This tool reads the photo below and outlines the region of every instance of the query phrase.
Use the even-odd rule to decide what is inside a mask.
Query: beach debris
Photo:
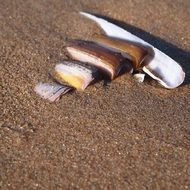
[[[112,79],[116,78],[122,68],[127,63],[124,57],[119,53],[114,52],[93,42],[88,41],[76,40],[72,42],[66,47],[66,48],[70,56],[74,59],[78,61],[84,62],[89,64],[95,66],[104,73],[108,75],[109,79],[114,80]],[[131,63],[128,67],[130,71],[132,68]]]
[[[83,90],[94,80],[97,75],[98,70],[94,67],[86,64],[74,61],[63,61],[62,63],[56,64],[55,69],[54,76],[58,81],[62,83],[66,82],[67,83],[71,86],[79,90]]]
[[[185,74],[181,66],[175,61],[164,53],[145,41],[129,32],[116,25],[111,23],[104,19],[88,13],[84,12],[80,12],[80,14],[96,22],[105,32],[108,36],[133,42],[133,43],[137,43],[152,50],[152,53],[151,53],[147,56],[143,62],[144,65],[142,69],[146,73],[156,80],[163,86],[166,88],[171,89],[175,88],[182,84],[185,78]]]
[[[35,87],[34,91],[44,99],[46,99],[52,102],[59,100],[60,97],[64,94],[65,94],[71,90],[72,90],[72,87],[67,86],[56,83],[45,83],[39,82],[41,83],[38,83]]]
[[[148,49],[144,47],[130,41],[125,40],[111,37],[104,35],[95,35],[92,40],[99,44],[105,46],[105,47],[122,54],[125,57],[130,60],[135,70],[136,70],[142,67],[142,63],[148,54]]]
[[[133,75],[133,76],[137,82],[142,83],[143,83],[145,78],[145,74],[143,73],[136,73],[134,74]]]
[[[83,12],[79,13],[94,21],[104,30],[107,35],[95,35],[92,41],[76,40],[69,41],[66,49],[70,57],[75,60],[67,60],[55,65],[55,69],[52,74],[53,79],[57,82],[51,83],[38,83],[35,88],[35,92],[43,98],[53,102],[59,99],[61,95],[65,94],[73,89],[83,90],[101,76],[106,76],[110,80],[115,79],[119,74],[126,73],[131,73],[137,82],[142,83],[145,78],[145,74],[149,75],[167,89],[172,89],[177,87],[182,84],[185,78],[185,74],[181,66],[177,62],[153,46],[140,38],[110,22],[91,14]]]

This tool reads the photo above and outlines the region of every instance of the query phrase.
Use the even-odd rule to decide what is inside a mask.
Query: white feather
[[[151,59],[147,59],[145,60],[146,66],[143,67],[143,71],[145,72],[160,83],[160,84],[169,89],[171,89],[177,87],[181,84],[182,84],[185,78],[185,74],[183,70],[179,64],[171,58],[150,44],[146,42],[138,37],[123,29],[101,18],[99,18],[91,14],[83,12],[79,13],[94,21],[104,30],[107,35],[113,37],[122,39],[127,40],[138,43],[142,45],[147,46],[152,48],[154,53],[154,57]]]

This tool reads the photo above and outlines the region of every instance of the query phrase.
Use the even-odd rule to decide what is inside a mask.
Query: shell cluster
[[[77,40],[70,41],[66,47],[66,49],[71,59],[55,65],[55,68],[52,75],[53,77],[58,83],[40,83],[36,85],[35,92],[41,96],[41,97],[50,101],[56,101],[64,94],[73,89],[83,90],[101,75],[111,80],[115,79],[123,69],[127,72],[132,73],[135,79],[139,82],[143,82],[146,74],[147,74],[157,81],[166,88],[170,89],[175,88],[181,84],[184,80],[185,74],[179,64],[162,52],[136,36],[117,26],[103,19],[90,14],[82,12],[81,14],[91,19],[101,26],[101,28],[105,31],[106,35],[95,35],[91,41]]]

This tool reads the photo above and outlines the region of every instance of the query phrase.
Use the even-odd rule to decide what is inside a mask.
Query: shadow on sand
[[[170,43],[145,31],[141,29],[126,23],[125,22],[113,19],[112,18],[92,13],[96,16],[104,19],[110,22],[119,26],[124,29],[141,38],[144,40],[157,48],[162,51],[173,59],[181,65],[186,74],[186,76],[183,85],[185,85],[190,84],[190,53],[185,51]]]

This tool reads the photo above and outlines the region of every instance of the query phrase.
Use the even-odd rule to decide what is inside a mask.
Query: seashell
[[[61,84],[63,82],[69,83],[68,84],[79,90],[84,90],[94,79],[97,74],[98,70],[94,67],[86,64],[82,64],[78,62],[64,61],[65,62],[56,65],[55,67],[55,71],[54,76],[60,80],[61,80]]]
[[[141,63],[143,62],[145,58],[148,54],[148,50],[145,48],[137,44],[130,41],[120,39],[111,37],[104,35],[95,35],[93,39],[95,42],[108,48],[111,48],[111,50],[121,53],[122,53],[122,55],[131,61],[132,61],[132,64],[135,69],[139,69],[141,67]]]
[[[179,86],[179,85],[183,83],[185,76],[185,74],[183,70],[179,64],[171,58],[150,44],[129,32],[103,19],[88,13],[82,12],[79,13],[83,15],[99,24],[100,26],[105,32],[108,36],[116,38],[122,39],[143,45],[147,47],[152,48],[153,52],[153,54],[149,56],[149,57],[145,59],[144,63],[143,71],[159,82],[160,84],[169,89],[172,89]]]
[[[143,83],[145,78],[145,74],[143,73],[137,73],[133,75],[133,76],[137,82],[142,83]]]
[[[89,63],[87,64],[93,65],[95,66],[108,75],[111,80],[112,80],[117,76],[124,65],[125,58],[120,54],[112,51],[93,42],[77,40],[76,40],[72,42],[66,48],[68,52],[72,58],[79,61]]]
[[[42,82],[38,83],[35,87],[34,91],[43,98],[48,100],[52,102],[56,101],[57,100],[61,97],[61,95],[65,94],[73,88],[71,87],[62,85],[55,83],[52,84],[48,83],[40,83]]]

